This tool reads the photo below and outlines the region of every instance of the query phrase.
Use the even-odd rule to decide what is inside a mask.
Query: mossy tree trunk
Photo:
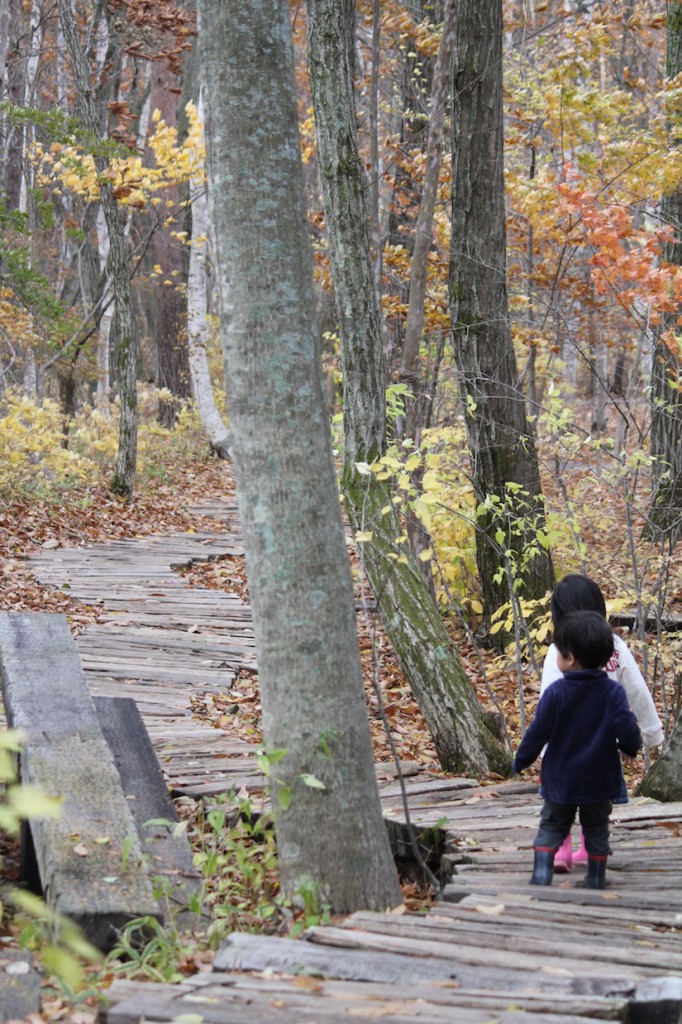
[[[507,484],[520,485],[519,498],[523,499],[522,522],[512,515],[492,511],[479,517],[476,541],[477,561],[487,614],[509,599],[505,568],[507,560],[518,567],[526,598],[539,598],[554,585],[550,552],[537,549],[536,532],[544,526],[544,510],[537,455],[526,413],[525,397],[520,385],[509,320],[506,279],[506,237],[503,164],[502,51],[502,0],[459,0],[452,95],[453,152],[452,231],[450,282],[450,303],[460,391],[465,410],[474,489],[479,504],[492,494],[505,503],[512,496]],[[528,553],[534,541],[537,553],[528,560]]]
[[[289,5],[285,0],[199,0],[199,39],[206,86],[209,199],[216,242],[216,272],[235,471],[253,613],[266,749],[288,751],[273,769],[278,860],[283,892],[292,897],[310,879],[337,914],[361,908],[384,909],[402,901],[379,801],[363,687],[352,586],[324,396],[314,308],[312,261],[307,233]]]
[[[342,351],[344,386],[344,462],[343,485],[351,525],[374,534],[371,542],[364,545],[365,564],[385,627],[430,731],[444,769],[476,773],[493,768],[504,772],[510,760],[490,732],[474,691],[438,611],[408,549],[398,543],[402,529],[394,516],[383,511],[393,497],[384,483],[358,473],[357,463],[374,461],[385,449],[385,375],[378,305],[373,283],[368,224],[356,135],[351,53],[352,0],[308,0],[309,58],[320,167]]]
[[[680,311],[679,307],[664,316],[657,335],[652,364],[652,406],[651,449],[654,457],[653,474],[653,489],[650,518],[656,532],[663,535],[672,547],[682,532],[682,391],[680,387],[680,329],[678,321]],[[662,222],[672,229],[672,237],[664,244],[663,261],[674,266],[682,266],[682,185],[678,185],[673,191],[663,196],[660,206]],[[667,4],[667,33],[666,78],[670,81],[682,73],[682,0],[671,0]],[[668,113],[671,148],[679,148],[682,143],[681,134],[682,105],[677,95],[669,101]]]
[[[108,269],[112,284],[117,328],[117,379],[120,402],[119,435],[115,474],[110,486],[113,492],[127,498],[131,497],[134,485],[137,459],[138,412],[136,387],[137,369],[138,334],[133,312],[130,283],[130,269],[125,236],[118,205],[110,183],[100,178],[100,197],[109,239]],[[58,0],[60,22],[69,53],[76,90],[76,115],[93,148],[93,158],[100,177],[108,166],[101,144],[106,135],[106,106],[99,104],[91,81],[91,69],[80,39],[77,25],[69,0]]]
[[[648,771],[637,790],[637,795],[645,796],[667,802],[682,801],[682,714],[678,719],[668,742],[658,758]]]

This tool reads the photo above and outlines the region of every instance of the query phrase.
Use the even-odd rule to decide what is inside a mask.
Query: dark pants
[[[534,847],[542,847],[557,850],[570,831],[578,810],[580,823],[584,834],[585,844],[588,854],[596,857],[607,856],[609,852],[609,821],[612,805],[611,801],[581,805],[564,805],[545,800],[542,809],[540,826],[534,842]]]

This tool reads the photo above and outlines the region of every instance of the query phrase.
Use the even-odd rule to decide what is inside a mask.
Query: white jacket
[[[630,708],[638,720],[645,747],[653,747],[662,744],[664,739],[662,724],[650,692],[633,656],[620,636],[614,633],[614,655],[605,667],[607,675],[623,685]],[[549,648],[544,660],[541,684],[541,696],[545,689],[563,675],[557,666],[557,648],[553,643]]]

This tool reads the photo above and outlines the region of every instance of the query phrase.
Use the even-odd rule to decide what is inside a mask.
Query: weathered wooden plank
[[[491,1024],[490,1007],[467,1006],[454,989],[426,989],[419,987],[416,992],[399,987],[377,998],[360,986],[346,983],[310,980],[260,978],[243,980],[240,975],[221,979],[223,984],[209,983],[196,986],[186,983],[176,987],[116,981],[110,991],[111,1005],[100,1013],[101,1024],[135,1024],[181,1020],[186,1016],[212,1024],[255,1024],[261,1022],[319,1021],[328,1024],[355,1019],[364,1020],[379,1019],[396,1024],[414,1024],[415,1019],[425,1024],[441,1024],[455,1020],[460,1024]],[[495,1024],[585,1024],[604,1018],[556,1012],[528,1012],[520,1008],[500,1008],[494,1011]]]
[[[64,800],[58,820],[31,821],[31,830],[42,884],[48,903],[57,911],[78,922],[92,942],[104,949],[114,937],[114,930],[135,917],[160,914],[142,858],[142,851],[134,822],[84,680],[83,670],[64,615],[31,613],[0,613],[0,668],[5,709],[10,725],[23,731],[26,738],[21,760],[21,778]]]
[[[542,893],[537,893],[538,887],[529,887],[527,880],[521,878],[517,880],[488,878],[484,873],[479,873],[474,880],[457,874],[452,882],[443,888],[443,898],[447,901],[457,903],[466,896],[495,893],[503,900],[509,895],[530,893],[529,899],[540,902],[570,903],[593,905],[606,905],[612,900],[617,900],[621,909],[636,913],[640,910],[669,912],[671,908],[670,890],[666,896],[665,890],[658,896],[639,890],[632,892],[622,887],[617,890],[608,886],[607,874],[607,889],[599,891],[585,889],[579,886],[576,881],[566,888],[555,885],[544,887]]]
[[[630,1001],[629,1012],[629,1024],[679,1024],[682,1019],[682,978],[677,977],[646,980],[638,985],[633,996]]]
[[[235,932],[222,943],[214,961],[214,971],[261,971],[268,970],[293,974],[305,973],[350,981],[371,983],[373,993],[377,984],[398,985],[412,985],[453,982],[463,989],[492,993],[502,993],[512,1001],[512,996],[544,995],[556,999],[559,995],[583,996],[590,999],[612,997],[618,1002],[632,992],[632,980],[628,978],[617,981],[615,977],[597,977],[584,971],[577,977],[569,971],[546,972],[540,980],[536,969],[515,968],[511,969],[489,964],[472,965],[454,960],[451,956],[413,957],[402,953],[333,946],[317,943]]]
[[[580,958],[581,950],[575,950],[573,956],[554,955],[551,950],[544,953],[535,951],[529,952],[517,947],[505,948],[482,947],[471,944],[466,933],[462,933],[456,945],[446,941],[425,940],[417,943],[414,939],[383,933],[374,933],[337,927],[310,928],[305,934],[308,939],[325,945],[408,954],[414,957],[452,957],[456,963],[492,966],[507,970],[515,969],[549,971],[559,968],[578,977],[585,971],[585,960]],[[589,960],[591,975],[609,978],[625,979],[633,976],[630,966],[616,965]],[[640,977],[660,975],[659,969],[640,966],[636,972]]]
[[[463,985],[459,973],[456,981],[437,979],[430,981],[421,976],[408,986],[408,981],[404,976],[398,978],[395,984],[374,980],[371,985],[361,984],[339,977],[332,961],[329,975],[313,966],[311,974],[324,977],[324,990],[329,996],[350,999],[354,993],[378,1005],[376,1015],[380,1018],[391,1011],[387,1008],[398,1002],[414,1008],[415,1019],[420,1019],[419,1007],[424,1004],[455,1011],[450,1019],[458,1021],[460,1009],[483,1009],[492,1013],[510,1009],[531,1011],[535,1014],[556,1014],[559,1010],[563,1015],[604,1020],[626,1020],[628,1011],[627,995],[615,994],[611,996],[555,991],[550,990],[544,993],[518,988],[519,976],[513,976],[512,987],[499,985],[482,989]],[[214,972],[210,975],[196,976],[188,981],[200,991],[219,991],[218,987],[232,982],[236,975]],[[248,975],[238,975],[237,985],[244,990],[250,984],[262,994],[261,978]],[[286,979],[273,981],[275,986],[287,984]]]
[[[663,912],[640,911],[635,918],[630,910],[622,909],[616,900],[597,905],[586,905],[575,901],[562,903],[552,902],[548,904],[532,899],[527,891],[515,893],[508,892],[488,894],[478,893],[467,896],[457,903],[438,902],[433,912],[439,917],[468,918],[472,911],[495,916],[501,905],[509,915],[527,922],[546,922],[549,917],[554,922],[575,922],[596,931],[601,925],[606,932],[628,928],[638,929],[646,936],[653,930],[657,941],[669,938],[661,929],[679,929],[682,925],[682,915],[668,908]],[[681,936],[675,932],[674,937],[677,945],[682,940]]]
[[[189,688],[196,679],[198,669],[174,669],[161,667],[157,669],[151,664],[147,666],[140,666],[139,673],[135,672],[134,677],[139,680],[144,679],[153,683],[165,681],[171,683],[185,684]],[[88,665],[86,657],[85,666],[91,671],[98,671],[112,678],[129,679],[133,673],[134,664],[110,664],[102,663],[98,670],[92,664]],[[234,674],[228,669],[221,669],[205,668],[206,679],[210,681],[213,687],[221,687],[229,690]]]
[[[193,893],[197,893],[201,887],[201,879],[193,864],[192,850],[184,832],[176,829],[178,818],[152,744],[135,702],[128,698],[111,698],[95,697],[94,702],[99,721],[119,774],[123,791],[128,801],[148,863],[148,869],[153,879],[161,878],[168,897],[175,906],[187,907]]]
[[[538,929],[536,925],[528,927],[517,921],[507,928],[500,914],[486,920],[481,915],[466,922],[440,918],[435,914],[424,915],[408,914],[399,917],[365,911],[353,914],[343,922],[343,927],[351,929],[412,940],[420,944],[429,941],[451,943],[460,940],[465,933],[468,945],[488,947],[491,940],[504,947],[506,936],[511,946],[523,947],[524,952],[567,959],[574,958],[578,947],[582,956],[592,964],[599,961],[627,967],[649,967],[662,974],[668,971],[682,972],[682,943],[677,942],[677,949],[664,948],[662,944],[653,948],[642,941],[626,943],[622,932],[613,936],[607,945],[595,941],[587,930],[574,930],[565,938],[558,935],[559,929]]]

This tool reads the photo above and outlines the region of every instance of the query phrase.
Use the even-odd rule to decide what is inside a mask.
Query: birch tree
[[[117,379],[120,402],[119,434],[115,473],[110,485],[112,491],[128,499],[133,493],[137,459],[138,414],[136,382],[138,334],[133,312],[130,283],[130,272],[124,226],[111,184],[102,176],[107,167],[107,160],[101,145],[106,136],[106,109],[101,110],[96,100],[96,91],[91,82],[91,70],[86,51],[83,46],[69,0],[56,0],[62,29],[68,51],[76,89],[76,115],[83,131],[93,145],[93,159],[100,178],[100,197],[109,239],[108,269],[113,290],[117,333]]]
[[[193,395],[202,425],[208,438],[211,449],[219,458],[226,459],[230,457],[230,441],[228,431],[216,405],[212,387],[207,356],[208,326],[207,319],[208,310],[207,297],[206,265],[209,249],[209,227],[208,204],[205,181],[193,179],[190,183],[189,193],[192,221],[192,234],[187,285],[187,323],[189,368]],[[199,117],[203,122],[203,103],[201,95],[198,106]]]
[[[284,0],[199,0],[199,41],[206,86],[209,198],[215,237],[222,340],[231,420],[234,463],[254,621],[266,754],[279,759],[272,772],[278,858],[283,891],[292,896],[310,878],[337,912],[398,905],[401,897],[378,797],[362,682],[352,588],[322,384],[322,371],[315,324],[311,256],[306,227],[289,6]]]

